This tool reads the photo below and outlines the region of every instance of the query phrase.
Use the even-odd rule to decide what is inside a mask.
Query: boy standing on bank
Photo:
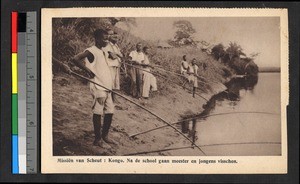
[[[109,38],[109,42],[105,48],[103,48],[104,51],[109,53],[109,57],[108,64],[110,68],[112,76],[113,81],[114,81],[113,85],[113,89],[116,90],[120,90],[120,74],[121,58],[123,58],[123,54],[122,54],[118,45],[117,44],[119,37],[118,39],[118,34],[112,30],[109,30],[108,32]]]
[[[188,75],[189,73],[188,79],[189,83],[192,83],[193,85],[193,97],[195,97],[196,88],[198,88],[198,68],[199,68],[196,63],[196,59],[194,57],[191,63],[191,65],[189,65],[187,72]]]
[[[85,51],[75,56],[71,61],[75,63],[77,66],[86,71],[89,76],[94,82],[99,84],[107,89],[101,87],[90,82],[90,89],[93,99],[92,108],[93,116],[93,120],[95,139],[93,145],[103,147],[103,141],[110,144],[117,144],[108,138],[108,135],[111,124],[114,111],[114,103],[112,99],[112,95],[111,91],[113,87],[113,81],[112,77],[108,63],[109,53],[102,50],[105,48],[109,42],[108,39],[108,32],[102,29],[97,29],[94,33],[95,45],[86,49]],[[101,116],[105,115],[104,116],[102,131],[101,133]],[[81,62],[84,58],[85,64]]]
[[[144,53],[142,51],[142,45],[141,43],[137,43],[136,46],[136,50],[131,51],[129,55],[129,63],[133,64],[134,66],[135,67],[130,67],[129,69],[131,80],[130,89],[132,96],[139,99],[141,97],[142,93],[142,71],[139,69],[141,68],[141,64],[143,61],[145,57]]]

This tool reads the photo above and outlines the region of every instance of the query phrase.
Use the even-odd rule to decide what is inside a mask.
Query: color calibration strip
[[[18,57],[17,61],[18,69],[18,120],[18,140],[19,168],[19,173],[22,174],[26,174],[26,55],[27,51],[26,44],[27,39],[26,32],[26,13],[18,13],[18,53]]]
[[[12,25],[11,29],[12,33],[12,173],[14,174],[18,174],[19,172],[18,151],[18,85],[17,83],[18,81],[17,53],[17,44],[18,40],[17,27],[18,13],[16,12],[12,12]]]
[[[30,12],[24,13],[12,12],[12,173],[15,174],[37,173],[37,47],[36,42],[37,37],[36,30],[36,12]]]

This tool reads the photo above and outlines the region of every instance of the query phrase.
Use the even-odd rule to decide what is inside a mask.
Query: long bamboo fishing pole
[[[86,80],[107,90],[123,98],[132,103],[156,117],[163,122],[172,128],[185,138],[194,145],[205,155],[206,155],[205,152],[190,139],[179,130],[168,122],[158,115],[146,108],[121,94],[117,92],[111,90],[102,85],[99,84],[77,73],[72,71],[70,71],[70,73],[81,78]]]
[[[218,146],[235,145],[249,145],[268,144],[272,145],[277,144],[282,144],[279,142],[243,142],[239,143],[222,143],[214,144],[202,145],[198,145],[198,146],[203,148],[204,147]],[[181,147],[169,148],[156,150],[150,151],[145,151],[141,152],[129,153],[122,156],[129,156],[145,154],[152,153],[163,152],[167,151],[171,151],[185,149],[191,148],[191,149],[195,147],[196,146],[184,146],[186,147]]]
[[[154,68],[162,71],[176,75],[181,77],[185,77],[185,76],[176,72],[166,70],[162,68],[157,66],[156,64],[154,67]],[[208,79],[207,79],[204,77],[200,75],[192,74],[198,78],[208,81]],[[198,81],[206,84],[210,84],[208,83],[210,82],[215,83],[220,83],[222,82],[214,81],[211,80],[208,82],[200,81]]]
[[[132,66],[134,68],[150,73],[154,75],[157,75],[167,80],[168,80],[167,78],[161,75],[159,75],[156,73],[151,72],[140,68],[139,67],[135,67],[134,65],[127,63],[123,61],[119,61],[119,62],[124,64],[127,65]],[[176,75],[182,77],[186,77],[183,75],[175,72],[164,70],[166,69],[158,68],[156,67],[158,66],[150,66],[153,68],[163,71],[170,73],[172,73]],[[197,74],[192,74],[195,76],[199,78],[203,77],[202,78],[202,79],[206,80],[208,80],[204,78],[204,77],[196,75]],[[207,84],[207,85],[210,83],[202,81],[197,81],[200,83]],[[215,80],[216,83],[220,83],[221,82],[216,82]],[[173,80],[172,82],[174,83]],[[213,82],[215,81],[213,81],[211,81]],[[176,82],[175,84],[177,84]]]
[[[151,72],[146,70],[139,67],[137,67],[131,64],[129,64],[125,62],[120,61],[120,63],[122,63],[126,65],[130,66],[139,70],[144,71],[151,74],[155,75],[164,79],[167,80],[167,81],[177,85],[181,87],[182,87],[181,85],[173,81],[172,81],[165,77],[156,73]],[[207,101],[209,100],[198,93],[195,93],[196,95]],[[189,90],[188,90],[191,94],[193,92]]]
[[[280,114],[265,112],[229,112],[227,113],[220,113],[207,115],[203,116],[199,115],[192,118],[190,118],[184,119],[176,122],[170,123],[173,125],[181,123],[188,121],[191,121],[195,119],[201,119],[213,116],[218,116],[232,114],[254,114],[252,113],[259,114],[267,114],[274,115],[278,115]],[[150,129],[146,130],[142,132],[136,133],[129,136],[131,137],[135,137],[135,136],[151,132],[155,130],[156,130],[167,127],[166,125],[162,125],[164,126],[160,126]]]

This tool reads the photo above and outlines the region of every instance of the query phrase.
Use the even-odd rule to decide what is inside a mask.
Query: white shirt
[[[91,64],[88,59],[89,58],[85,58],[85,63],[86,67],[90,69],[95,75],[94,79],[93,77],[94,82],[95,82],[111,90],[113,85],[113,81],[111,75],[107,59],[108,58],[107,53],[100,49],[95,46],[92,46],[92,47],[85,49],[94,55],[94,60]],[[96,88],[102,90],[107,90],[103,88],[95,84]],[[91,85],[95,85],[94,84],[91,83]]]
[[[137,62],[140,63],[144,60],[145,57],[143,52],[138,52],[135,50],[131,52],[130,52],[129,56],[133,59],[132,60]]]
[[[144,59],[143,64],[145,64],[149,65],[150,63],[148,56],[145,54],[144,55]]]
[[[196,65],[191,65],[188,67],[189,73],[197,74],[198,70],[198,66]]]
[[[112,45],[112,51],[113,49],[114,53],[119,54],[121,57],[122,55],[122,54],[118,45],[116,44],[114,44],[110,42],[111,47]]]
[[[188,62],[183,60],[181,63],[181,66],[180,71],[181,69],[181,74],[186,73],[188,68],[189,67]]]
[[[115,59],[114,60],[110,58],[108,58],[109,54],[108,56],[108,52],[111,52],[117,54],[121,55],[119,54],[121,53],[119,47],[116,45],[110,42],[109,42],[106,47],[102,48],[103,52],[104,50],[106,54],[107,52],[107,55],[108,65],[112,67],[116,67],[119,66],[119,57],[118,57]]]

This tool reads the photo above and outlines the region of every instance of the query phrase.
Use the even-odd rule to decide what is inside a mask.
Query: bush
[[[187,55],[189,61],[196,57],[198,67],[205,63],[207,67],[204,71],[203,67],[199,67],[199,73],[209,81],[222,81],[224,76],[227,75],[224,71],[228,71],[228,69],[224,70],[225,66],[219,63],[212,57],[201,51],[202,50],[195,47],[186,46],[178,48],[162,49],[157,48],[154,42],[144,40],[131,34],[130,33],[115,26],[116,21],[125,21],[128,19],[106,18],[57,18],[53,20],[53,47],[52,49],[54,57],[63,62],[67,62],[70,58],[86,49],[94,44],[93,35],[94,30],[101,28],[105,29],[109,28],[114,30],[119,34],[120,38],[118,45],[125,56],[128,56],[131,51],[135,49],[135,45],[139,42],[144,46],[149,46],[151,51],[150,58],[150,62],[167,70],[180,73],[180,68],[183,55]],[[156,71],[161,75],[177,83],[181,83],[182,79],[176,75],[171,75],[168,73]],[[162,86],[168,82],[165,79],[157,77],[159,86]],[[127,82],[127,80],[123,78],[122,82]],[[134,19],[130,19],[131,23]],[[67,63],[71,66],[73,64]],[[73,67],[77,70],[79,68]]]

